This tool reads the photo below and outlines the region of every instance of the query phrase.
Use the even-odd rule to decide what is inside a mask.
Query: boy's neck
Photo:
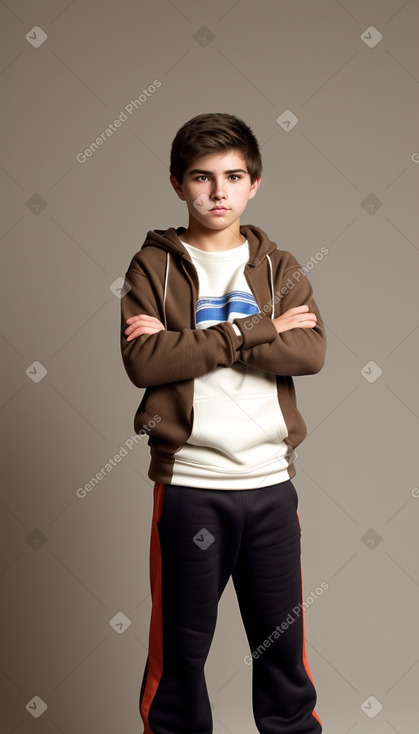
[[[247,240],[240,232],[240,228],[239,219],[230,226],[222,230],[204,229],[196,226],[190,221],[186,230],[179,235],[180,239],[198,249],[209,252],[214,251],[223,251],[235,248],[240,246]]]

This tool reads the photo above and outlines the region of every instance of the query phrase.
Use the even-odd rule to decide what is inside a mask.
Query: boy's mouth
[[[217,207],[213,207],[210,211],[227,211],[229,210],[225,207],[221,206],[215,206]]]

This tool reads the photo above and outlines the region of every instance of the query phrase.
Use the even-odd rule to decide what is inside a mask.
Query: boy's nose
[[[220,186],[215,187],[212,193],[213,198],[218,198],[216,199],[223,198],[227,198],[227,194],[225,190],[222,185],[218,185]]]

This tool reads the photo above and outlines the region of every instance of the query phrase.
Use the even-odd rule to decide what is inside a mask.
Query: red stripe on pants
[[[153,509],[150,544],[150,581],[152,604],[150,623],[147,676],[140,706],[140,711],[144,726],[144,734],[153,734],[149,721],[149,711],[161,678],[163,667],[162,606],[162,587],[161,583],[162,571],[162,565],[160,541],[157,524],[162,514],[165,499],[166,485],[161,483],[155,483],[153,493],[154,504]]]
[[[303,664],[308,676],[313,684],[314,685],[313,679],[309,665],[306,653],[305,634],[305,614],[304,605],[303,582],[303,578],[301,573],[301,597],[303,606],[302,607],[302,620],[303,638],[302,642],[303,646]],[[315,710],[311,711],[313,716],[323,727],[322,722],[319,717]],[[301,520],[298,512],[297,511],[298,522],[299,520],[300,530],[302,527]]]

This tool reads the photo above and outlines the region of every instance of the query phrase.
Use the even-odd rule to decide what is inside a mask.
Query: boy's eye
[[[194,179],[200,182],[209,180],[208,176],[204,174],[201,174]],[[234,182],[239,180],[243,177],[237,174],[230,174],[229,179],[233,181]]]

